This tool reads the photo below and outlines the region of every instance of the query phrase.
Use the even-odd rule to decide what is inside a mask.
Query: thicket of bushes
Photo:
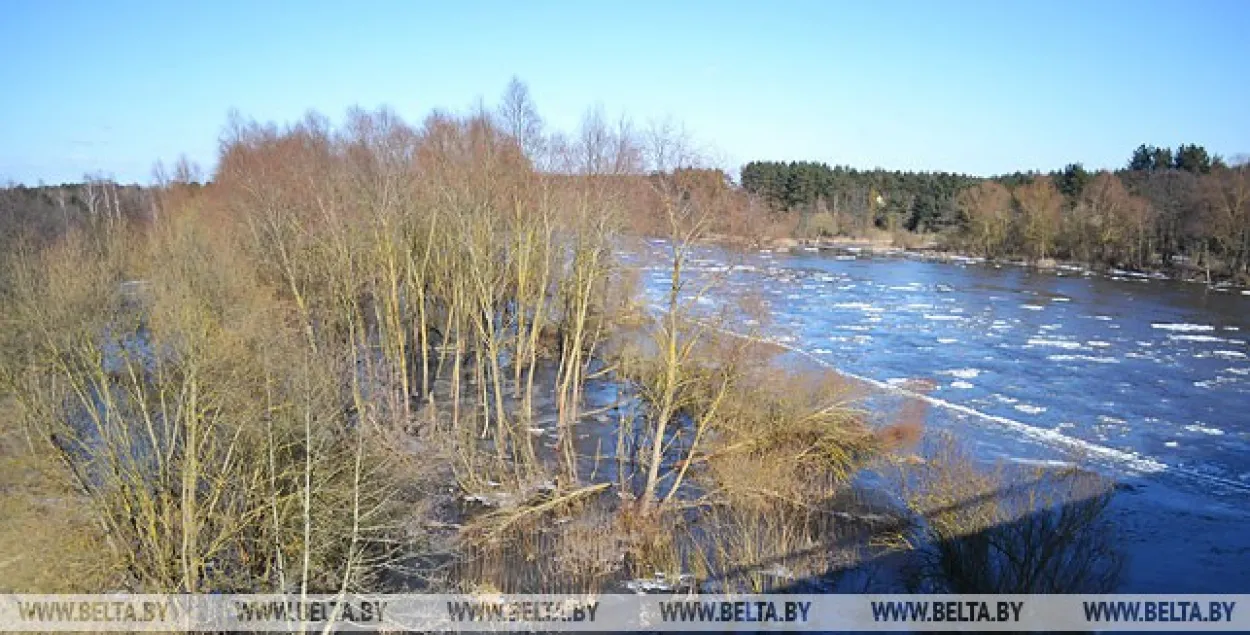
[[[913,433],[875,431],[846,398],[847,385],[834,375],[780,368],[770,346],[692,317],[687,264],[693,244],[711,233],[742,229],[724,225],[741,199],[715,171],[699,170],[685,140],[662,125],[640,134],[591,111],[574,141],[543,135],[522,86],[511,86],[499,113],[435,114],[413,127],[388,111],[353,111],[339,127],[314,114],[284,128],[232,119],[210,187],[195,185],[189,169],[131,199],[109,185],[108,204],[86,206],[53,234],[14,232],[0,280],[0,385],[31,453],[58,466],[107,550],[97,587],[146,591],[354,591],[411,586],[514,590],[589,590],[658,572],[737,589],[769,590],[851,566],[876,551],[906,546],[910,513],[899,507],[886,527],[875,527],[845,509],[855,473],[882,460]],[[659,313],[637,307],[631,273],[614,256],[627,228],[668,236],[669,300]],[[608,427],[616,445],[589,457],[579,443],[590,426]],[[587,387],[606,378],[616,385],[617,402],[587,410]]]

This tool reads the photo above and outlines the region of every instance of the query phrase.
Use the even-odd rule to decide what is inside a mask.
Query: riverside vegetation
[[[925,242],[991,259],[1020,258],[1043,265],[1059,258],[1093,267],[1159,271],[1209,282],[1216,278],[1250,283],[1250,169],[1244,156],[1230,163],[1192,143],[1172,149],[1143,145],[1135,150],[1124,170],[1090,172],[1077,162],[1050,173],[1028,172],[981,179],[954,173],[911,173],[832,167],[818,163],[751,162],[741,170],[742,189],[759,197],[766,208],[778,211],[794,228],[796,235],[810,238],[881,235],[901,248]]]
[[[1011,473],[978,467],[948,438],[922,439],[924,408],[913,402],[884,426],[854,404],[864,388],[796,360],[758,329],[697,315],[691,306],[717,283],[688,274],[689,248],[741,220],[741,197],[700,166],[684,135],[667,123],[640,130],[591,110],[575,136],[545,135],[523,85],[513,82],[497,112],[435,113],[414,127],[387,110],[351,112],[338,127],[316,114],[284,128],[231,118],[210,185],[200,185],[188,165],[142,191],[93,180],[60,200],[61,216],[31,218],[8,235],[0,289],[0,410],[6,553],[30,554],[0,562],[7,591],[350,592],[411,589],[494,592],[684,589],[735,591],[836,588],[846,572],[881,570],[869,578],[911,589],[964,592],[1105,591],[1113,586],[1119,558],[1105,512],[1112,488],[1090,472],[1072,469]],[[668,291],[662,307],[640,301],[638,275],[614,256],[643,231],[666,238]]]

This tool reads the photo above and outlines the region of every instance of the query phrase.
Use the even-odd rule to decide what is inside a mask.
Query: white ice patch
[[[1051,339],[1031,338],[1026,343],[1031,346],[1039,346],[1054,347],[1072,350],[1082,348],[1082,343],[1074,341]]]
[[[1021,304],[1020,308],[1033,311],[1041,311],[1045,309],[1044,305],[1028,304]]]
[[[1079,361],[1104,364],[1115,364],[1120,362],[1116,358],[1097,356],[1081,355],[1057,354],[1046,357],[1050,361],[1056,361],[1060,362],[1067,361]]]
[[[1151,323],[1152,328],[1171,331],[1190,332],[1202,332],[1215,330],[1215,327],[1210,325],[1202,325],[1186,323]]]
[[[937,321],[962,321],[967,318],[957,315],[929,314],[925,314],[923,319]]]
[[[1223,350],[1212,351],[1212,355],[1228,359],[1238,359],[1247,358],[1246,354],[1239,351]]]
[[[1111,321],[1114,319],[1110,316],[1102,315],[1096,315],[1095,314],[1094,319],[1101,321]]]
[[[1013,463],[1040,467],[1061,468],[1072,468],[1075,464],[1069,461],[1058,460],[1054,459],[1038,459],[1018,457],[1010,457],[1008,460]]]
[[[1226,339],[1207,335],[1168,335],[1168,339],[1178,341],[1201,342],[1226,342]]]
[[[959,340],[954,338],[947,338],[938,338],[937,341],[940,344],[951,344],[958,343]]]
[[[1204,426],[1199,423],[1196,423],[1183,427],[1187,430],[1192,432],[1205,434],[1213,436],[1218,436],[1226,434],[1223,430],[1216,428],[1212,428]]]
[[[1045,407],[1036,406],[1028,404],[1018,404],[1013,407],[1021,412],[1034,415],[1042,413],[1046,411]]]
[[[959,369],[952,369],[938,372],[940,374],[949,375],[961,379],[973,379],[980,375],[980,370],[972,368],[961,368]]]
[[[1167,447],[1172,448],[1178,447],[1179,443],[1176,441],[1168,441],[1163,444]]]
[[[1086,345],[1095,348],[1106,348],[1111,346],[1111,343],[1104,341],[1094,340],[1086,341]]]
[[[951,383],[950,386],[951,388],[962,389],[969,389],[974,388],[973,384],[960,380]]]

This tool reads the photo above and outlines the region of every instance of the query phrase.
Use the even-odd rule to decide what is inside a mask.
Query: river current
[[[737,251],[699,246],[690,257],[685,295],[697,312],[725,315],[722,323],[734,331],[757,331],[801,354],[880,388],[882,393],[926,399],[931,405],[926,427],[953,431],[985,462],[1090,463],[1136,492],[1137,503],[1120,506],[1124,521],[1145,545],[1175,542],[1176,559],[1187,549],[1206,550],[1224,567],[1250,562],[1250,530],[1246,529],[1250,481],[1250,290],[1163,280],[1126,272],[1101,274],[1075,269],[1044,271],[971,261],[939,262],[913,257],[873,257],[847,250]],[[651,303],[661,304],[670,285],[669,246],[661,240],[621,253],[624,263],[641,268],[643,292]],[[1162,557],[1168,571],[1138,565],[1130,589],[1179,591],[1173,583],[1186,565]],[[736,308],[748,296],[768,308],[766,325]],[[935,386],[926,396],[909,392],[905,381],[928,378]],[[1144,520],[1145,510],[1170,511],[1178,526],[1165,519]],[[1228,586],[1205,586],[1196,579],[1183,590],[1228,591]],[[1250,582],[1242,571],[1229,582],[1249,592]],[[693,297],[708,282],[707,293]]]

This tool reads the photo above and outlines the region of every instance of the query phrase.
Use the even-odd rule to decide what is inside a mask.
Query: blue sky
[[[668,115],[681,121],[732,170],[751,159],[810,159],[860,166],[990,173],[1056,168],[1075,160],[1094,168],[1120,166],[1140,142],[1167,145],[1194,142],[1228,156],[1250,151],[1250,36],[1250,1],[1142,1],[916,1],[642,2],[299,2],[274,0],[199,2],[7,0],[0,13],[0,180],[61,182],[99,170],[125,181],[148,182],[154,162],[185,155],[210,170],[215,161],[217,140],[231,107],[260,120],[293,121],[312,108],[338,119],[351,106],[390,105],[410,121],[418,121],[433,107],[464,109],[482,97],[492,104],[514,73],[528,83],[542,114],[553,127],[573,128],[586,108],[600,102],[609,113],[626,112],[639,122]]]

